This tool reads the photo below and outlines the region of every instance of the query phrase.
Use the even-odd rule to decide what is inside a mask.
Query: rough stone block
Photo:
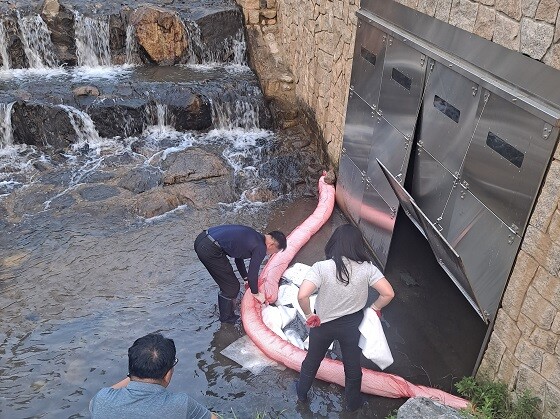
[[[478,10],[473,32],[478,35],[486,39],[491,40],[494,34],[495,18],[496,14],[493,8],[481,5]]]
[[[556,68],[554,69],[560,70],[560,44],[554,44],[550,48],[546,54],[543,59],[543,63],[550,66]],[[560,147],[557,147],[554,156],[555,160],[560,158]]]
[[[430,16],[434,16],[436,11],[436,6],[437,0],[420,0],[417,7],[419,12],[426,14]]]
[[[560,359],[557,355],[553,354],[544,354],[542,366],[542,370],[541,375],[551,383],[560,383]]]
[[[275,0],[267,0],[266,3],[266,7],[269,9],[275,9],[277,5],[277,1]]]
[[[527,17],[534,18],[537,10],[538,6],[540,0],[525,0],[521,2],[522,14],[522,15]]]
[[[469,32],[473,31],[477,15],[479,5],[478,4],[468,0],[453,0],[450,12],[449,23],[452,25],[456,26]]]
[[[517,367],[515,363],[515,358],[507,351],[505,352],[500,363],[498,371],[496,375],[497,379],[505,383],[510,389],[514,387],[517,371]]]
[[[276,10],[272,9],[263,9],[265,10],[261,10],[261,13],[265,18],[270,19],[276,18],[277,14]]]
[[[494,328],[493,335],[497,335],[507,348],[510,348],[513,352],[513,350],[517,345],[521,336],[521,332],[518,328],[516,324],[507,314],[504,310],[499,310],[496,320]]]
[[[557,43],[560,38],[560,14],[558,14],[555,25],[555,32],[553,40],[554,43]]]
[[[509,17],[518,21],[522,17],[521,4],[521,0],[496,0],[495,4],[496,10],[502,12]]]
[[[518,316],[523,303],[523,299],[535,273],[536,273],[539,264],[527,253],[525,251],[521,250],[518,254],[514,267],[514,269],[511,276],[502,301],[502,307],[512,319],[516,320]]]
[[[535,372],[524,366],[520,366],[519,371],[517,377],[516,390],[517,394],[521,394],[525,391],[529,391],[532,395],[541,398],[540,408],[542,412],[543,407],[542,398],[546,391],[547,384],[545,379],[539,374]]]
[[[553,323],[551,327],[551,331],[554,333],[558,335],[560,335],[560,310],[556,315],[554,319]],[[560,354],[559,347],[559,345],[557,345],[556,349],[556,353]]]
[[[260,14],[259,10],[249,10],[248,15],[248,23],[251,24],[259,24]]]
[[[560,388],[552,383],[547,383],[546,388],[546,393],[544,399],[544,418],[560,418]]]
[[[560,241],[560,210],[556,209],[553,214],[550,221],[547,232],[553,239],[553,241],[557,242]]]
[[[519,51],[520,43],[520,38],[519,34],[520,26],[519,22],[504,15],[497,13],[496,16],[496,24],[494,32],[493,42],[497,43],[505,47],[515,51]]]
[[[463,416],[456,410],[452,408],[436,402],[428,398],[420,397],[408,399],[398,410],[397,415],[397,419],[426,418],[436,418],[457,419],[461,419]]]
[[[487,348],[484,354],[484,360],[486,364],[484,374],[489,376],[493,376],[497,373],[502,357],[506,350],[506,345],[501,341],[499,336],[495,334],[492,334]]]
[[[535,15],[535,19],[544,21],[553,24],[555,23],[560,5],[557,0],[541,0],[538,5],[538,7]]]
[[[538,60],[542,59],[545,54],[552,43],[554,31],[554,26],[545,22],[538,21],[528,18],[523,18],[521,21],[521,40],[520,44],[522,53],[526,54],[535,59]]]
[[[544,268],[539,266],[533,280],[532,286],[538,291],[541,296],[547,300],[552,304],[558,309],[560,309],[560,279],[557,275],[552,275],[548,272]]]
[[[558,265],[559,261],[554,262],[558,252],[557,246],[552,240],[550,236],[533,226],[529,224],[522,245],[522,249],[533,257],[540,265],[544,266],[547,270],[553,274],[557,274],[559,266]]]
[[[517,321],[517,325],[520,330],[521,331],[523,336],[529,336],[533,332],[536,327],[536,326],[527,316],[522,313],[518,317]]]
[[[527,292],[522,308],[522,312],[539,327],[545,330],[550,330],[552,323],[557,312],[557,309],[553,305],[540,295],[536,289],[531,286]]]
[[[437,4],[435,14],[435,18],[436,18],[445,22],[449,22],[452,0],[437,0]]]
[[[539,328],[536,328],[530,336],[529,341],[534,345],[542,349],[551,354],[554,354],[557,345],[559,340],[557,335],[550,330],[546,331]]]
[[[543,360],[544,351],[537,347],[526,341],[522,340],[516,348],[514,355],[517,360],[521,363],[529,367],[540,373]]]

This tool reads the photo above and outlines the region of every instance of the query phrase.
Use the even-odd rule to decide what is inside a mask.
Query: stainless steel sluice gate
[[[439,263],[483,320],[488,323],[494,318],[558,140],[560,119],[560,72],[520,54],[389,0],[362,0],[358,20],[337,191],[337,202],[344,212],[360,227],[382,265],[386,264],[397,212],[400,205],[429,243]],[[403,188],[411,157],[414,161],[409,190]]]

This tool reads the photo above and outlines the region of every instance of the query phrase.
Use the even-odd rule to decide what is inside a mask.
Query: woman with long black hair
[[[351,411],[359,409],[364,403],[360,392],[362,377],[360,359],[361,351],[359,344],[360,332],[358,328],[363,318],[363,310],[367,303],[369,286],[373,288],[380,294],[370,307],[380,316],[381,311],[394,297],[393,288],[373,263],[374,259],[359,229],[351,224],[338,226],[325,246],[326,260],[314,263],[299,289],[298,301],[306,317],[307,323],[311,327],[309,335],[309,349],[301,367],[299,379],[296,384],[297,396],[300,401],[306,401],[308,392],[319,368],[321,362],[333,341],[338,340],[341,349],[345,374],[345,392],[347,409]],[[311,310],[309,296],[318,290],[314,314]]]

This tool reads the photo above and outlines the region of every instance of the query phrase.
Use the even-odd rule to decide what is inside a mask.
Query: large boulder
[[[179,16],[175,13],[162,8],[150,5],[144,5],[133,11],[130,18],[130,23],[134,26],[138,44],[145,53],[150,61],[162,65],[171,65],[179,63],[185,56],[187,52],[188,44],[187,36],[185,28]]]

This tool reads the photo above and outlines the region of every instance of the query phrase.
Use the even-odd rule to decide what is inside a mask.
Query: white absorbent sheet
[[[385,336],[381,322],[374,310],[367,308],[364,311],[364,317],[359,327],[361,335],[359,341],[359,345],[362,350],[363,355],[375,363],[383,370],[393,363],[393,358]]]
[[[301,263],[296,263],[285,270],[282,276],[285,279],[291,282],[299,287],[305,278],[306,273],[311,267],[308,265]]]
[[[231,359],[255,375],[257,375],[267,367],[274,367],[282,370],[286,367],[267,357],[253,342],[247,335],[245,335],[235,341],[221,351],[221,354]]]

